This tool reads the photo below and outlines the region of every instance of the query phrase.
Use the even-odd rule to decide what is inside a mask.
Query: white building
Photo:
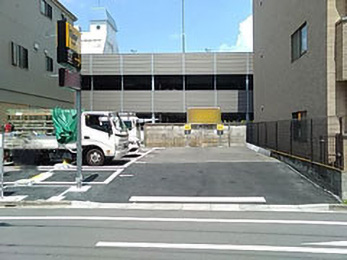
[[[93,18],[90,22],[89,31],[87,32],[82,32],[81,41],[82,42],[81,49],[82,54],[99,54],[114,53],[118,53],[118,45],[116,39],[117,27],[115,21],[110,14],[105,8],[100,7],[96,8],[93,8]]]

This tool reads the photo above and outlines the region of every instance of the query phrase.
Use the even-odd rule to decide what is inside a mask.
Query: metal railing
[[[275,121],[267,122],[249,123],[247,126],[247,142],[264,148],[294,156],[340,169],[344,167],[343,163],[344,159],[343,150],[343,118],[331,117],[319,118],[311,119]]]

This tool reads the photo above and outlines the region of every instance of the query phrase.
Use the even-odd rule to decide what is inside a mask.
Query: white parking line
[[[125,166],[125,168],[126,168],[130,166],[132,164],[136,162],[152,152],[158,149],[156,148],[152,148],[152,149],[146,152],[140,156],[135,159],[136,160],[132,160],[123,166]]]
[[[191,250],[208,250],[231,251],[238,251],[261,252],[268,252],[291,253],[301,253],[324,254],[338,254],[347,255],[347,249],[329,248],[321,248],[299,247],[277,246],[251,245],[238,245],[216,244],[186,244],[164,243],[144,243],[122,242],[104,242],[100,241],[94,246],[99,247],[129,248],[147,248],[168,249]]]
[[[131,202],[164,202],[187,203],[266,203],[266,201],[264,197],[189,197],[161,196],[133,196],[128,200]]]
[[[28,197],[27,195],[23,195],[21,196],[6,196],[3,198],[1,199],[0,197],[0,202],[18,202],[23,200],[27,197]]]
[[[80,188],[75,187],[77,186],[73,186],[66,190],[62,193],[56,196],[53,196],[48,199],[47,200],[47,201],[51,201],[55,202],[63,200],[66,196],[65,195],[70,192],[76,193],[81,192],[86,192],[92,187],[90,186],[83,186]]]
[[[108,184],[114,180],[118,175],[122,173],[124,169],[120,169],[122,170],[118,170],[115,172],[110,176],[103,182],[105,185]]]

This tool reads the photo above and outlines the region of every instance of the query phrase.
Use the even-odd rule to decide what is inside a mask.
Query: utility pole
[[[185,0],[182,0],[182,71],[183,77],[182,75],[183,85],[183,111],[185,114],[186,110],[186,86],[185,67],[185,45]]]

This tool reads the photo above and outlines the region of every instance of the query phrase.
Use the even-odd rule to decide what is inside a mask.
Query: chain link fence
[[[294,156],[340,169],[344,167],[343,163],[344,159],[343,154],[343,118],[331,117],[325,118],[305,119],[297,120],[299,119],[268,122],[249,123],[247,126],[247,142],[254,145]]]

